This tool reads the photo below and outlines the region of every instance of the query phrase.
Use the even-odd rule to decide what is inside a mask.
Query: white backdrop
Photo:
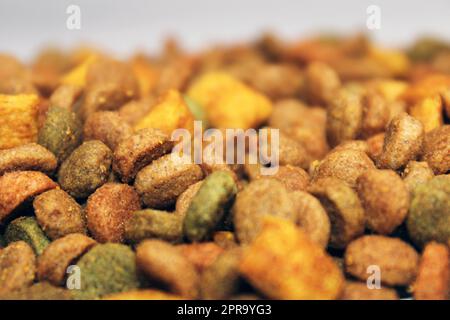
[[[381,8],[381,29],[370,32],[375,39],[389,45],[401,45],[409,43],[415,37],[422,34],[434,34],[450,39],[450,0],[342,0],[338,1],[312,0],[301,1],[287,0],[268,1],[264,0],[171,0],[159,1],[129,0],[125,1],[109,0],[0,0],[0,51],[12,53],[26,59],[30,58],[42,45],[55,43],[64,46],[72,46],[82,41],[89,42],[122,55],[129,54],[139,48],[154,50],[160,47],[161,41],[168,34],[178,35],[187,49],[197,49],[212,42],[225,42],[255,38],[263,30],[274,30],[287,39],[307,35],[314,31],[327,30],[349,32],[361,29],[368,31],[365,26],[367,17],[366,8],[373,3]],[[66,25],[66,9],[71,3],[81,7],[81,30],[67,30]]]

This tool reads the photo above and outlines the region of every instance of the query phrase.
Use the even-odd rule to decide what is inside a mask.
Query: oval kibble
[[[38,139],[38,143],[52,152],[57,158],[59,162],[63,161],[81,144],[82,138],[82,123],[74,113],[67,109],[55,106],[53,106],[48,110],[43,127],[39,130]]]
[[[279,166],[277,172],[271,175],[266,175],[266,176],[259,174],[259,170],[257,176],[250,179],[253,180],[259,178],[270,178],[278,180],[280,182],[285,186],[287,190],[292,191],[302,191],[306,190],[310,180],[308,173],[303,169],[299,167],[288,165],[284,166]]]
[[[10,243],[17,241],[23,241],[32,247],[36,255],[40,255],[50,243],[49,239],[46,236],[34,217],[20,217],[10,222],[5,231],[5,240]]]
[[[129,182],[133,180],[138,172],[153,161],[170,152],[173,146],[173,143],[165,133],[157,129],[148,128],[138,131],[133,135],[121,141],[114,150],[114,160],[113,165],[114,171],[119,174],[123,182]]]
[[[410,200],[409,192],[401,178],[393,170],[383,170],[374,169],[364,172],[358,179],[356,188],[363,207],[364,208],[367,225],[371,230],[381,234],[391,234],[396,228],[402,224],[406,217],[408,212]]]
[[[185,216],[188,209],[193,198],[200,188],[200,187],[203,182],[203,180],[198,182],[197,182],[188,187],[182,194],[180,194],[176,201],[175,210],[175,214],[181,218],[184,219]]]
[[[394,286],[405,286],[410,284],[414,279],[416,275],[419,261],[419,256],[413,247],[399,239],[376,235],[368,235],[359,238],[351,242],[347,247],[344,258],[346,272],[359,279],[365,281],[373,274],[367,270],[371,266],[377,266],[381,272],[381,282],[387,285]]]
[[[36,263],[36,258],[32,248],[26,243],[22,241],[19,241],[12,243],[0,251],[0,296],[22,288],[30,286],[32,284],[35,277]]]
[[[0,176],[7,172],[16,171],[40,171],[47,174],[53,173],[57,166],[57,159],[50,151],[38,144],[34,143],[30,143],[10,149],[0,150]]]
[[[62,164],[58,173],[58,181],[62,189],[75,198],[86,198],[98,188],[107,182],[111,172],[112,154],[111,150],[103,143],[97,140],[93,140],[85,142],[72,153]]]
[[[126,221],[130,219],[133,212],[141,209],[138,193],[130,186],[125,184],[111,183],[107,183],[95,191],[88,199],[86,209],[87,227],[95,239],[100,242],[122,242],[124,239],[125,225]]]
[[[56,188],[57,184],[41,172],[33,171],[20,171],[16,172],[7,173],[0,177],[0,222],[4,221],[19,205],[28,199],[48,190]]]
[[[172,154],[168,154],[154,161],[149,165],[142,169],[137,175],[134,185],[144,204],[152,208],[164,208],[174,204],[178,196],[183,192],[191,185],[199,181],[203,178],[203,174],[202,169],[198,165],[190,163],[181,163],[172,157]]]
[[[71,233],[87,233],[84,213],[80,205],[71,197],[67,193],[60,189],[55,189],[43,193],[36,197],[33,203],[33,205],[37,221],[47,236],[53,240],[64,236]]]
[[[423,160],[428,162],[429,165],[433,170],[435,174],[444,174],[450,171],[450,125],[445,125],[435,129],[425,135],[424,145]]]
[[[139,244],[136,250],[136,263],[138,268],[151,280],[155,281],[164,285],[172,292],[180,295],[186,298],[196,298],[198,295],[198,287],[199,277],[194,265],[175,247],[166,242],[159,240],[145,240]]]
[[[39,257],[37,264],[37,278],[41,281],[48,281],[57,286],[63,285],[65,279],[68,274],[66,269],[78,258],[84,254],[96,244],[96,241],[82,234],[73,233],[57,239],[50,243]]]

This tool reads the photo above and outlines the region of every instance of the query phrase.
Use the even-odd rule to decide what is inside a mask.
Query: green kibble
[[[107,182],[110,178],[112,158],[112,152],[103,142],[96,140],[91,140],[84,143],[75,150],[62,164],[58,173],[58,181],[62,189],[75,198],[86,198],[98,188]]]
[[[195,120],[203,122],[202,123],[203,128],[208,128],[209,126],[205,110],[204,109],[201,105],[188,96],[184,94],[184,99],[188,107],[194,116]]]
[[[136,271],[135,258],[135,254],[128,246],[112,243],[106,243],[97,245],[84,255],[80,259],[77,264],[79,268],[81,277],[81,290],[73,290],[74,296],[78,299],[95,299],[110,294],[131,290],[138,287],[139,283]]]
[[[225,171],[216,171],[211,174],[205,179],[200,188],[192,200],[185,217],[183,226],[184,230],[184,234],[190,241],[200,241],[208,237],[221,221],[230,203],[234,198],[237,191],[237,187],[232,175]]]
[[[136,243],[149,238],[156,238],[171,242],[180,242],[183,236],[182,223],[182,219],[176,215],[168,212],[149,209],[134,212],[129,220],[125,223],[125,239],[131,242]]]
[[[48,110],[45,122],[38,135],[38,143],[52,152],[57,158],[59,162],[64,161],[82,141],[82,124],[76,114],[64,108],[53,106]]]
[[[433,178],[427,182],[416,187],[410,207],[407,223],[408,232],[413,241],[417,244],[422,246],[428,242],[435,241],[443,243],[447,243],[450,239],[450,175],[441,175]]]
[[[48,238],[47,238],[34,217],[21,217],[14,220],[7,226],[4,236],[7,243],[9,243],[22,240],[31,246],[37,255],[40,255],[48,245],[50,242]]]

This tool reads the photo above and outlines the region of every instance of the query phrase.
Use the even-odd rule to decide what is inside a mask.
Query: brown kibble
[[[355,191],[340,180],[332,178],[325,178],[317,181],[309,187],[308,191],[316,197],[317,197],[327,212],[330,220],[331,225],[330,246],[336,248],[345,248],[348,243],[359,236],[363,234],[365,226],[365,218],[363,209]]]
[[[331,101],[341,85],[339,77],[335,71],[327,65],[321,62],[312,62],[307,66],[305,76],[305,90],[307,95],[308,101],[312,104],[327,105],[329,101]]]
[[[87,224],[89,230],[97,241],[102,242],[122,242],[124,238],[125,222],[129,219],[134,211],[140,210],[141,207],[138,195],[134,189],[128,185],[116,183],[107,183],[95,191],[88,199],[86,209]]]
[[[366,140],[367,142],[368,148],[367,153],[371,159],[372,159],[375,163],[380,155],[381,155],[383,148],[385,138],[385,134],[384,133],[380,133],[371,137]]]
[[[116,146],[123,140],[131,136],[133,132],[131,126],[121,119],[117,112],[107,111],[100,111],[92,114],[88,117],[84,125],[84,140],[99,140],[106,144],[111,150],[115,150]]]
[[[43,173],[50,174],[57,168],[57,159],[52,153],[45,148],[35,143],[30,143],[13,148],[4,150],[0,150],[0,176],[7,172],[16,171],[42,171]]]
[[[450,171],[450,125],[446,125],[435,129],[425,135],[424,146],[424,150],[422,159],[428,162],[429,165],[433,170],[435,174],[444,174]]]
[[[327,213],[318,200],[307,192],[299,191],[295,191],[291,193],[291,197],[297,208],[297,219],[296,223],[301,227],[310,238],[312,240],[324,248],[327,246],[330,236],[330,220]]]
[[[114,158],[113,167],[116,172],[120,174],[123,182],[129,182],[133,180],[139,170],[170,151],[173,146],[173,142],[169,140],[169,137],[160,130],[148,128],[139,131],[132,136],[118,144],[116,149],[114,151]]]
[[[346,281],[343,292],[340,297],[340,300],[398,300],[399,297],[395,290],[391,288],[369,288],[367,283],[352,281]]]
[[[399,176],[393,170],[383,170],[374,169],[364,172],[358,179],[356,188],[364,210],[368,227],[372,230],[378,233],[387,235],[392,233],[396,228],[402,224],[408,212],[410,199],[409,192],[405,184]]]
[[[133,100],[123,105],[118,111],[118,112],[122,119],[128,123],[129,125],[134,126],[147,114],[148,114],[157,101],[157,97],[152,95],[152,96],[143,97],[138,100]]]
[[[145,205],[154,208],[163,208],[174,204],[178,196],[186,190],[191,185],[199,181],[203,178],[203,174],[202,169],[198,165],[190,163],[184,163],[178,162],[170,153],[154,161],[149,165],[144,168],[137,174],[135,182],[135,187]]]
[[[274,179],[269,179],[265,178],[256,180],[251,182],[241,191],[237,194],[233,209],[234,216],[233,216],[236,235],[240,243],[247,244],[253,241],[260,231],[262,221],[266,215],[272,215],[287,219],[294,222],[296,218],[296,210],[295,205],[292,200],[289,193],[282,184]]]
[[[199,273],[203,272],[207,268],[221,255],[224,249],[219,246],[213,242],[206,242],[202,243],[181,244],[176,246],[181,252],[196,268]]]
[[[416,300],[447,300],[450,289],[450,273],[449,248],[445,245],[432,242],[425,246],[420,262],[418,274],[413,287],[413,295]]]
[[[163,291],[152,289],[142,289],[140,290],[136,290],[117,293],[108,295],[102,298],[102,300],[182,300],[186,298],[180,296],[168,293]]]
[[[176,201],[175,212],[175,214],[179,216],[184,218],[186,214],[187,210],[190,205],[192,200],[196,194],[203,182],[204,181],[199,181],[189,186],[184,192],[180,194]]]
[[[54,240],[56,239],[72,233],[86,233],[85,217],[81,206],[69,195],[61,189],[54,189],[43,193],[36,197],[33,204],[37,221],[48,237]]]
[[[434,177],[434,174],[427,162],[409,161],[403,172],[403,180],[408,190],[411,192],[415,189],[416,186],[423,184],[429,180]]]
[[[62,84],[53,92],[50,98],[50,106],[57,106],[71,111],[75,111],[74,105],[78,100],[81,96],[82,92],[83,92],[82,87],[71,84]]]
[[[279,166],[277,172],[272,175],[261,175],[257,167],[257,172],[251,180],[262,178],[269,178],[274,179],[280,182],[285,186],[287,190],[292,191],[301,191],[306,190],[310,179],[308,173],[304,170],[302,168],[290,165],[284,166]],[[247,169],[250,167],[246,165]]]
[[[36,265],[36,258],[33,250],[29,245],[22,241],[18,241],[12,243],[0,251],[0,295],[9,293],[15,290],[31,286],[35,277]]]
[[[365,282],[370,275],[371,277],[370,267],[375,266],[379,268],[381,273],[381,282],[390,286],[405,286],[411,283],[414,279],[416,275],[419,261],[419,256],[413,247],[399,239],[376,235],[366,235],[355,240],[348,245],[345,254],[345,262],[346,272]]]
[[[339,179],[345,182],[351,187],[355,187],[357,178],[367,170],[375,168],[375,166],[372,161],[367,155],[366,153],[361,151],[348,149],[348,150],[337,151],[329,154],[327,156],[320,164],[316,170],[316,173],[313,178],[313,183],[319,179],[330,177]]]
[[[348,140],[338,145],[331,150],[330,153],[340,151],[348,150],[352,150],[361,151],[367,153],[368,151],[368,147],[369,147],[366,141],[362,140]]]
[[[235,233],[234,233],[230,231],[216,231],[213,235],[213,239],[215,243],[219,246],[224,249],[230,249],[234,248],[238,246],[237,241],[236,243]]]
[[[56,188],[57,184],[41,172],[33,171],[18,171],[16,172],[7,173],[0,177],[0,221],[2,221],[10,215],[14,209],[16,209],[21,203],[30,198],[48,190]]]
[[[82,234],[73,233],[65,236],[54,241],[49,244],[41,255],[39,256],[37,264],[37,276],[40,281],[48,281],[56,286],[63,285],[67,274],[67,269],[71,264],[75,263],[75,260],[85,253],[97,243],[94,240]]]
[[[424,136],[424,131],[422,123],[404,112],[391,120],[387,128],[382,152],[379,157],[377,164],[379,168],[396,170],[406,165],[409,161],[417,158],[422,151]]]
[[[385,128],[389,121],[389,107],[385,99],[381,95],[371,91],[370,91],[362,97],[363,111],[361,133],[362,138],[367,138],[379,133],[384,132]]]
[[[193,264],[174,246],[166,242],[158,240],[145,240],[139,244],[136,250],[136,263],[138,268],[150,279],[165,286],[172,292],[180,295],[186,298],[196,298],[198,295],[198,288],[199,276]]]

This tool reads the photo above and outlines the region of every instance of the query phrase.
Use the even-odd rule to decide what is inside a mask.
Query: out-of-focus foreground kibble
[[[367,171],[360,176],[357,181],[357,191],[363,207],[365,211],[365,216],[368,227],[375,232],[382,234],[391,234],[396,228],[402,224],[408,212],[410,200],[409,192],[401,178],[393,170],[383,170],[373,169]]]
[[[137,172],[149,164],[154,160],[170,152],[173,146],[173,142],[169,140],[169,136],[157,129],[148,128],[139,131],[130,137],[121,141],[114,151],[114,160],[113,165],[114,171],[120,175],[123,182],[131,182],[136,176]]]
[[[340,180],[332,178],[325,178],[317,181],[309,187],[308,191],[313,195],[318,198],[324,208],[327,212],[331,223],[330,246],[336,248],[345,248],[350,241],[363,234],[365,226],[365,215],[358,196],[354,190]]]
[[[199,276],[193,264],[175,247],[166,242],[159,240],[145,240],[139,244],[136,250],[136,265],[149,279],[163,284],[168,287],[171,292],[178,294],[186,298],[194,298],[198,297],[198,290]]]
[[[434,177],[434,174],[427,162],[410,161],[405,168],[403,172],[403,180],[407,188],[412,193],[416,187],[425,183]]]
[[[447,300],[450,292],[450,263],[449,250],[446,245],[432,242],[425,246],[420,262],[418,274],[413,287],[413,294],[415,299],[420,300]]]
[[[429,165],[433,170],[435,174],[444,174],[450,171],[450,125],[446,125],[439,128],[433,130],[425,135],[424,149],[423,156],[423,160],[428,162]]]
[[[0,176],[7,172],[16,171],[25,171],[29,170],[34,171],[40,171],[47,174],[51,174],[56,169],[57,161],[53,154],[45,148],[35,143],[31,143],[9,149],[0,150]]]
[[[407,220],[407,226],[410,237],[417,245],[423,245],[430,241],[435,241],[443,243],[447,243],[450,239],[450,175],[441,175],[433,178],[422,185],[416,187],[413,195]]]
[[[347,247],[345,253],[345,269],[347,273],[361,280],[365,281],[375,272],[380,272],[381,282],[387,285],[394,286],[405,286],[411,284],[417,273],[419,260],[419,256],[413,247],[399,239],[376,235],[366,235],[351,242]]]
[[[67,193],[60,189],[54,189],[41,194],[34,199],[33,204],[37,221],[49,238],[54,240],[71,233],[86,233],[85,217],[81,206],[71,197]]]
[[[48,149],[57,157],[59,162],[63,161],[80,145],[82,137],[82,124],[76,115],[76,114],[64,108],[53,106],[47,112],[45,121],[42,127],[39,131],[38,139],[38,143]]]
[[[56,188],[57,184],[41,172],[33,171],[18,171],[16,172],[7,173],[0,177],[0,221],[2,221],[8,217],[19,205],[28,199],[48,190]]]
[[[29,245],[22,241],[18,241],[10,244],[10,245],[0,251],[0,296],[11,292],[15,290],[30,286],[32,284],[35,277],[36,265],[36,259],[33,250]]]
[[[139,196],[133,187],[125,184],[113,183],[107,183],[96,190],[88,199],[86,207],[86,216],[88,229],[96,240],[100,242],[120,242],[124,241],[125,224],[130,219],[133,212],[141,209]]]
[[[409,161],[414,160],[421,154],[423,148],[424,132],[423,126],[421,122],[410,116],[405,113],[403,113],[392,119],[387,128],[383,148],[383,150],[378,159],[377,165],[381,168],[396,170],[406,165]]]
[[[305,76],[305,90],[307,95],[308,101],[312,104],[316,104],[326,106],[334,97],[341,85],[339,77],[334,70],[327,65],[321,62],[312,62],[307,66]]]
[[[88,117],[84,125],[83,137],[85,141],[92,140],[99,140],[106,144],[111,150],[115,150],[115,148],[122,140],[131,136],[133,132],[133,130],[130,125],[125,122],[118,114],[117,112],[105,111],[100,112],[96,112]]]
[[[100,244],[95,246],[80,258],[76,265],[79,267],[81,278],[81,289],[72,291],[77,299],[95,299],[110,294],[134,289],[139,286],[139,282],[137,278],[134,252],[128,246],[112,243]]]
[[[33,94],[13,95],[6,95],[0,94],[0,149],[6,149],[32,142],[36,142],[38,131],[38,111],[39,97]]]
[[[142,169],[137,175],[134,185],[144,204],[152,208],[163,208],[174,204],[178,196],[183,192],[191,185],[199,181],[203,178],[203,174],[202,169],[198,165],[191,163],[185,163],[178,161],[176,157],[172,154],[168,154],[154,161],[149,165]]]
[[[212,232],[227,212],[234,197],[237,191],[237,187],[232,175],[225,171],[216,171],[209,175],[203,182],[193,198],[187,210],[184,220],[184,233],[189,240],[194,241],[200,241],[210,236]]]
[[[82,234],[74,233],[58,239],[50,243],[38,258],[37,269],[37,276],[40,281],[48,281],[53,284],[58,286],[64,284],[65,277],[68,276],[68,267],[77,259],[93,247],[96,243],[94,240]]]
[[[350,281],[346,281],[343,292],[340,297],[341,300],[398,300],[399,297],[395,289],[389,288],[369,288],[366,282],[362,282]]]
[[[180,244],[176,246],[185,257],[194,265],[196,269],[200,274],[206,269],[213,264],[224,251],[224,249],[213,242],[203,242],[199,243]]]
[[[276,217],[266,217],[260,233],[255,240],[243,253],[239,268],[242,275],[255,287],[267,297],[277,299],[336,299],[340,294],[344,284],[344,276],[332,259],[322,248],[310,240],[306,234],[292,223],[282,218]]]
[[[103,143],[97,140],[94,140],[85,142],[72,153],[62,164],[58,173],[58,181],[62,189],[75,198],[85,198],[95,191],[100,186],[107,182],[111,170],[112,156],[111,150]]]

